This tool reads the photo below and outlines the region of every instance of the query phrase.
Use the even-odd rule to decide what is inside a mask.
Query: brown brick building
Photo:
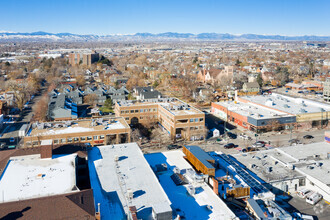
[[[205,114],[199,110],[191,106],[176,98],[163,98],[159,99],[149,99],[141,101],[131,101],[117,102],[115,105],[115,113],[117,117],[124,117],[127,123],[132,124],[140,123],[145,124],[154,122],[158,122],[170,135],[172,139],[179,138],[183,138],[189,140],[199,140],[205,138]]]
[[[80,143],[88,143],[93,146],[98,145],[103,145],[125,143],[130,142],[130,135],[131,131],[129,126],[125,120],[119,116],[115,118],[106,118],[90,119],[67,121],[62,121],[47,123],[41,123],[33,125],[30,129],[27,134],[24,138],[24,143],[25,147],[39,146],[42,140],[52,140],[53,145],[75,144]]]
[[[91,66],[91,65],[99,60],[99,53],[98,53],[95,51],[91,52],[93,53],[84,54],[74,53],[70,53],[69,56],[69,64],[73,66],[76,65],[83,64],[81,65]]]

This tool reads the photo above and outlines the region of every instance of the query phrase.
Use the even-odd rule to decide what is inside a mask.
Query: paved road
[[[0,133],[2,135],[0,139],[0,142],[4,142],[8,145],[18,145],[22,140],[18,136],[19,129],[20,129],[23,124],[28,124],[32,118],[33,116],[33,108],[36,103],[41,99],[42,95],[46,90],[45,86],[41,90],[41,92],[34,96],[35,97],[31,100],[26,108],[22,110],[22,112],[21,116],[17,121],[5,124],[1,130]],[[14,137],[14,142],[10,142],[10,138]]]

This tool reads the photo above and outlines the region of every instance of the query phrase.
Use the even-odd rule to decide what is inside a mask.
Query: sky
[[[27,32],[43,31],[54,33],[95,34],[101,35],[114,34],[130,34],[146,32],[153,33],[173,32],[186,33],[207,33],[254,34],[275,34],[291,36],[304,35],[313,35],[330,36],[330,0],[0,0],[0,31]]]

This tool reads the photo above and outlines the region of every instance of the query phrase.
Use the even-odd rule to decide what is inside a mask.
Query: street
[[[6,145],[14,145],[18,147],[20,147],[21,142],[21,138],[19,136],[19,130],[23,124],[28,124],[32,118],[33,116],[33,108],[36,103],[41,99],[42,95],[45,91],[46,87],[42,87],[41,91],[35,95],[34,94],[34,98],[30,100],[28,104],[22,111],[19,118],[17,118],[17,120],[13,122],[6,122],[0,130],[1,137],[0,139],[0,143],[6,143]],[[9,139],[14,137],[14,140]]]

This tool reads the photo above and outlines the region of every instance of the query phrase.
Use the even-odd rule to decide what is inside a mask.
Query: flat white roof
[[[270,95],[246,96],[240,97],[241,98],[250,101],[254,103],[259,104],[275,109],[292,114],[296,115],[297,114],[316,113],[320,112],[325,111],[325,112],[330,111],[330,105],[306,99],[300,98],[295,98],[279,94],[273,93]]]
[[[269,119],[283,117],[287,117],[292,116],[292,115],[279,111],[270,109],[256,104],[250,103],[228,101],[226,102],[216,102],[216,104],[226,107],[228,110],[244,116],[248,116],[255,119]]]
[[[0,203],[14,201],[43,197],[68,193],[78,190],[79,189],[74,190],[76,182],[75,163],[76,154],[71,154],[52,159],[40,159],[40,155],[34,155],[11,157],[0,181]]]
[[[330,153],[330,144],[326,142],[318,142],[320,143],[315,143],[303,145],[290,146],[288,147],[278,148],[277,151],[281,153],[285,156],[289,158],[294,159],[291,163],[295,165],[299,170],[306,174],[315,178],[329,186],[330,186],[330,160],[327,158]],[[321,162],[321,166],[317,165]]]
[[[98,146],[102,157],[101,159],[94,161],[96,171],[103,189],[107,192],[117,192],[119,198],[126,212],[129,206],[135,206],[138,211],[138,216],[144,219],[149,219],[151,216],[151,212],[147,211],[143,212],[142,209],[154,208],[158,212],[171,212],[170,202],[154,173],[145,159],[142,152],[136,143],[126,143],[128,144],[123,144],[104,146]],[[127,195],[130,189],[133,193],[133,198],[129,200]],[[118,162],[114,161],[118,157]]]
[[[184,159],[184,153],[180,150],[175,150],[166,152],[149,154],[145,155],[146,159],[153,168],[156,164],[167,163],[169,171],[165,172],[158,176],[160,181],[160,182],[172,203],[172,206],[176,209],[180,209],[185,215],[186,219],[234,219],[238,218],[235,215],[220,198],[213,191],[206,183],[200,183],[198,188],[202,188],[192,196],[188,195],[187,190],[187,185],[177,186],[170,177],[173,173],[174,166],[179,168],[180,170],[187,169],[193,169],[191,165]],[[206,208],[206,206],[211,207],[211,211]]]

